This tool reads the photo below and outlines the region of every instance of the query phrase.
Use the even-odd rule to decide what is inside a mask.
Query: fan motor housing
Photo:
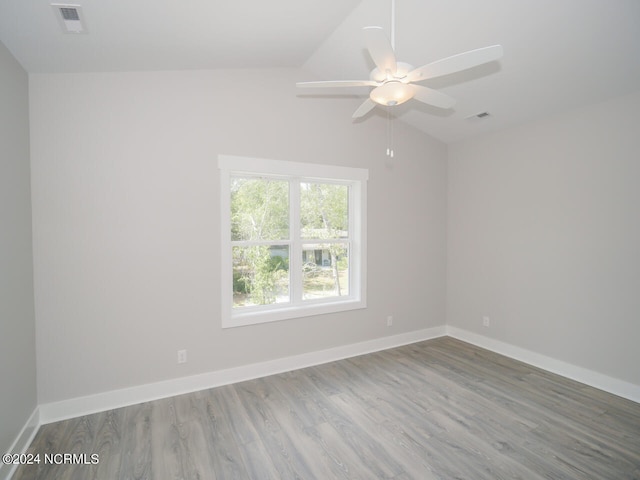
[[[412,65],[402,62],[397,62],[397,69],[395,75],[389,75],[385,72],[380,71],[377,67],[372,70],[370,74],[370,80],[378,82],[384,82],[388,80],[397,80],[402,81],[406,77],[408,73],[414,69]]]

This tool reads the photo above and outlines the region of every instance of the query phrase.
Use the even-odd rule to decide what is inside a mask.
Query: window
[[[366,307],[366,279],[365,270],[366,248],[366,181],[369,173],[364,169],[278,161],[221,155],[218,160],[221,178],[222,260],[221,264],[222,298],[222,327],[232,327]]]

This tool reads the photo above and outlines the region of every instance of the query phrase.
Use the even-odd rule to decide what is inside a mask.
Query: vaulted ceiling
[[[392,108],[392,115],[447,143],[485,132],[494,131],[640,90],[640,1],[634,0],[396,0],[394,31],[396,52],[399,60],[418,66],[458,53],[488,45],[502,44],[505,52],[502,60],[424,83],[458,99],[452,110],[439,110],[414,101]],[[29,0],[1,0],[0,5],[0,39],[29,73],[84,72],[232,68],[304,67],[309,80],[366,79],[374,65],[364,49],[362,27],[375,24],[391,31],[391,0],[236,0],[184,0],[179,2],[164,0],[80,0],[69,2],[81,5],[87,26],[87,34],[63,34],[51,4],[65,1]],[[322,101],[322,93],[341,96],[355,108],[368,96],[368,87],[339,91],[300,92],[309,102]],[[479,120],[474,114],[486,111],[491,115]],[[387,115],[382,107],[368,115]]]

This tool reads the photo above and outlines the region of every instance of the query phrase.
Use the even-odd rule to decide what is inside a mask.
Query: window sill
[[[268,310],[263,309],[244,312],[233,313],[229,316],[224,317],[222,323],[222,328],[229,328],[252,325],[311,316],[327,314],[366,308],[366,301],[359,299],[358,300],[350,299],[345,301],[326,303],[317,303],[306,305],[301,305],[286,307],[280,307]]]

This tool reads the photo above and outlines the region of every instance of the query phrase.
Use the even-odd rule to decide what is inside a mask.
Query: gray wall
[[[396,158],[386,162],[386,116],[375,114],[365,122],[352,123],[351,115],[361,100],[346,98],[298,98],[294,82],[312,79],[296,69],[263,70],[36,75],[30,77],[33,203],[39,398],[44,403],[309,352],[440,325],[445,323],[446,146],[404,125],[396,124]],[[368,309],[224,330],[220,321],[220,243],[217,157],[219,153],[368,168]],[[176,350],[188,349],[188,364],[176,365]],[[386,315],[394,315],[394,326],[386,327]]]
[[[35,324],[34,316],[32,242],[29,149],[29,124],[28,75],[1,42],[0,44],[0,365],[0,452],[6,452],[34,410],[37,404],[36,385]]]
[[[638,93],[531,124],[449,147],[447,323],[619,379],[640,385],[640,317],[640,97]],[[491,328],[482,328],[482,315],[490,316]]]
[[[293,83],[311,78],[295,68],[263,70],[34,75],[30,78],[32,172],[39,401],[45,403],[304,353],[445,324],[458,327],[640,385],[635,339],[639,338],[639,220],[639,119],[640,95],[634,95],[448,147],[402,124],[395,124],[396,159],[385,158],[386,122],[383,114],[353,124],[350,117],[359,99],[298,97]],[[220,328],[218,153],[369,168],[368,309],[226,330]],[[177,366],[176,350],[187,348],[189,363]],[[480,326],[483,314],[491,317],[491,328]],[[394,326],[386,328],[386,315],[394,315]]]

